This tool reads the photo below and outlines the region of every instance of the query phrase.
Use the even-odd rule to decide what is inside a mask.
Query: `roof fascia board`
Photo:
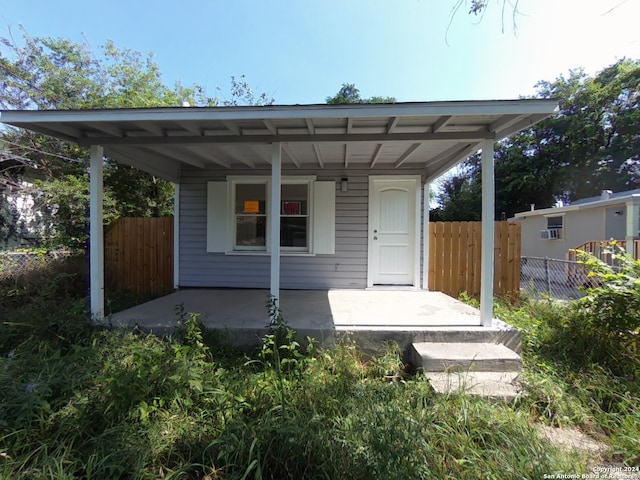
[[[6,110],[0,112],[0,121],[11,124],[21,124],[56,122],[128,122],[151,121],[188,121],[277,119],[320,118],[376,117],[470,115],[533,115],[538,114],[549,115],[557,109],[557,101],[546,99],[525,99],[519,100],[436,102],[420,103],[382,104],[317,105],[246,107],[187,107],[128,109],[23,111]]]
[[[630,201],[635,204],[636,203],[640,204],[640,194],[633,194],[605,200],[600,200],[574,205],[570,205],[562,207],[555,207],[517,213],[515,215],[516,218],[523,218],[540,215],[545,216],[557,214],[558,215],[564,214],[566,212],[605,207],[616,205],[624,205]]]

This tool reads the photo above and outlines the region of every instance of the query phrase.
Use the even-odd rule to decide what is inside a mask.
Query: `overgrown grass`
[[[613,242],[607,248],[618,266],[614,268],[583,252],[576,253],[589,270],[590,287],[585,289],[585,297],[574,302],[524,299],[517,303],[498,302],[495,315],[522,331],[524,374],[526,393],[515,405],[516,409],[527,411],[533,420],[556,426],[573,426],[610,444],[609,460],[637,466],[640,462],[640,310],[640,261],[633,259]]]
[[[601,339],[584,329],[580,328],[573,305],[551,300],[539,301],[523,301],[520,305],[498,304],[496,309],[498,317],[520,329],[523,335],[523,350],[524,376],[527,394],[518,401],[517,408],[528,410],[533,419],[555,426],[572,426],[577,427],[595,438],[603,440],[612,446],[611,459],[633,465],[640,463],[640,382],[638,376],[640,372],[640,357],[627,345],[619,344],[619,350],[605,358],[598,349]]]
[[[576,452],[560,451],[539,435],[536,422],[575,426],[612,444],[614,459],[638,465],[638,382],[634,374],[613,372],[592,358],[582,359],[566,352],[565,306],[546,302],[498,305],[500,317],[522,329],[524,336],[524,357],[528,396],[511,404],[459,394],[437,395],[423,377],[407,375],[398,347],[389,344],[385,354],[368,358],[349,340],[330,350],[318,349],[312,341],[300,346],[277,309],[271,309],[272,327],[259,351],[249,354],[209,341],[215,337],[201,328],[196,315],[178,311],[179,328],[173,338],[162,339],[137,332],[107,330],[88,326],[82,302],[76,295],[34,290],[0,327],[0,478],[23,479],[343,479],[540,478],[549,473],[586,473],[588,458]]]
[[[6,348],[12,348],[19,339],[30,341],[34,338],[49,340],[56,346],[66,345],[70,346],[88,334],[90,327],[86,321],[88,282],[86,259],[81,255],[50,257],[41,252],[31,258],[26,266],[7,261],[0,262],[0,356]],[[105,295],[106,313],[110,314],[145,302],[158,297],[158,294],[144,294],[128,291],[119,291],[107,289]]]
[[[579,458],[566,458],[539,438],[526,412],[514,410],[512,406],[459,395],[436,396],[427,382],[420,378],[405,378],[403,365],[393,347],[381,358],[365,358],[353,344],[345,343],[334,349],[291,357],[286,370],[264,360],[264,351],[247,358],[239,352],[218,356],[205,345],[196,318],[187,318],[181,336],[168,340],[121,331],[93,331],[65,353],[48,344],[46,339],[33,339],[35,343],[23,343],[0,360],[0,436],[0,477],[22,479],[85,478],[223,478],[227,479],[340,478],[520,478],[577,468]]]

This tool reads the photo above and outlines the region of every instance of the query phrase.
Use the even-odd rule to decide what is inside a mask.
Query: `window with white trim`
[[[562,216],[548,216],[547,219],[547,229],[551,230],[552,229],[562,229],[563,227],[563,221],[564,217]]]
[[[207,235],[207,251],[211,252],[256,254],[270,251],[270,235],[271,221],[270,194],[271,182],[270,177],[246,176],[228,176],[226,182],[208,182]],[[280,236],[281,254],[331,254],[335,252],[335,182],[319,182],[309,175],[298,177],[281,177]]]
[[[281,189],[280,230],[280,243],[281,247],[294,249],[304,251],[308,251],[309,243],[309,189],[310,185],[307,181],[306,183],[282,184]]]
[[[546,224],[547,228],[545,230],[541,230],[541,238],[547,240],[558,240],[563,239],[564,215],[548,215],[550,216],[545,216],[547,225]]]
[[[266,191],[267,183],[253,183],[245,184],[237,183],[235,187],[233,207],[234,215],[234,249],[243,250],[263,250],[266,248],[267,228]]]

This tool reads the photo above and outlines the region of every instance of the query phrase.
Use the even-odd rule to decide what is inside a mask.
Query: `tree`
[[[640,62],[635,60],[621,60],[591,77],[581,70],[572,71],[567,78],[561,76],[552,82],[541,81],[538,85],[538,98],[558,98],[559,110],[556,115],[541,122],[498,143],[495,152],[496,202],[496,218],[500,218],[503,211],[508,218],[534,204],[539,207],[551,207],[559,200],[568,203],[577,199],[599,194],[604,188],[618,191],[640,188]],[[470,157],[458,172],[444,181],[438,201],[442,206],[441,216],[447,219],[474,219],[480,216],[480,163],[476,157]]]
[[[375,96],[367,99],[363,99],[358,88],[353,84],[343,83],[337,94],[331,97],[326,97],[326,104],[355,104],[362,103],[360,104],[375,103],[395,103],[396,99],[393,97],[387,97]]]
[[[544,148],[557,158],[561,159],[559,169],[561,190],[555,192],[556,196],[566,202],[599,193],[603,189],[622,190],[640,187],[640,60],[620,60],[591,78],[580,69],[571,72],[569,78],[560,77],[553,82],[541,82],[537,85],[541,98],[559,98],[560,111],[555,117],[542,123],[535,131],[539,132],[540,140],[545,142]]]
[[[274,102],[264,94],[256,96],[243,77],[231,79],[231,94],[227,100],[209,96],[199,84],[186,87],[178,83],[170,88],[163,83],[160,71],[151,53],[145,55],[130,49],[119,49],[110,41],[96,52],[87,46],[64,39],[31,37],[23,29],[18,42],[13,37],[0,39],[0,109],[74,109],[156,107],[181,106],[185,102],[195,106],[205,106],[250,104],[263,105]],[[52,233],[54,240],[67,242],[67,246],[80,246],[86,237],[86,192],[88,188],[88,151],[74,144],[31,132],[15,129],[1,131],[5,157],[11,162],[0,162],[0,188],[3,198],[7,197],[7,185],[16,184],[28,171],[36,171],[42,180],[36,183],[35,196],[42,211],[49,213],[47,229]],[[105,213],[107,220],[123,216],[159,216],[171,214],[173,189],[170,183],[107,159],[105,166]],[[10,221],[5,213],[0,226]]]
[[[432,221],[479,221],[481,209],[481,185],[477,178],[480,174],[479,164],[480,160],[479,155],[474,155],[461,165],[459,171],[447,178],[447,181],[443,182],[441,186],[441,190],[437,198],[440,206],[433,211],[430,215]]]

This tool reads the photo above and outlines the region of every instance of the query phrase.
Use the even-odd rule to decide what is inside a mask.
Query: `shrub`
[[[0,287],[0,355],[8,353],[19,345],[24,344],[33,351],[42,348],[57,348],[70,349],[75,343],[81,343],[87,335],[89,326],[84,296],[86,283],[84,259],[80,256],[64,253],[50,253],[46,251],[31,251],[15,255],[3,255],[1,264]]]
[[[86,293],[86,267],[83,257],[65,252],[30,251],[16,254],[0,254],[0,290],[2,294],[0,298],[0,314],[13,311],[36,299],[44,301],[54,301],[62,298],[81,297]]]
[[[437,396],[424,376],[407,376],[397,346],[389,343],[384,356],[368,357],[349,339],[329,350],[301,347],[277,309],[272,310],[272,329],[264,339],[262,349],[251,358],[238,354],[232,364],[228,351],[210,347],[197,316],[178,309],[180,327],[174,337],[162,339],[139,332],[102,331],[90,326],[71,343],[22,329],[19,343],[6,343],[12,354],[0,358],[0,478],[47,480],[55,478],[224,479],[348,478],[352,479],[449,478],[537,478],[550,471],[578,471],[576,455],[560,453],[538,436],[527,409],[460,395]],[[622,428],[612,420],[610,429],[619,431],[618,450],[634,446],[636,429],[632,422]],[[636,404],[632,395],[608,408],[621,412]],[[605,408],[610,399],[603,396],[596,401]],[[49,313],[59,317],[65,312]]]
[[[586,295],[575,303],[567,324],[568,330],[575,335],[575,341],[569,345],[572,350],[581,349],[586,357],[613,369],[619,373],[634,374],[640,367],[638,363],[638,335],[640,327],[640,260],[635,260],[612,241],[607,249],[616,266],[612,266],[584,252],[577,251],[579,261],[589,268],[589,286],[584,289]]]

